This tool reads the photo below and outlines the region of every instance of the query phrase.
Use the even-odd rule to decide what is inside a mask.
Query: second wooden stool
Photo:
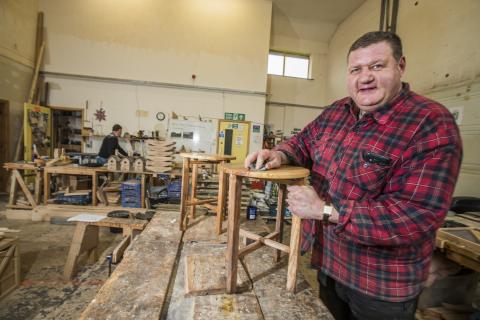
[[[180,214],[180,230],[184,231],[187,227],[187,207],[191,206],[190,213],[191,218],[195,218],[196,206],[198,205],[202,205],[217,212],[217,222],[218,220],[218,210],[216,206],[211,203],[219,201],[219,207],[224,208],[225,195],[224,197],[225,190],[221,188],[225,184],[222,180],[224,176],[221,169],[219,169],[219,174],[220,178],[219,185],[219,193],[217,198],[199,199],[196,198],[198,171],[198,165],[220,165],[220,167],[229,162],[236,159],[236,157],[228,155],[194,153],[179,153],[182,158],[183,156],[182,179],[181,195]],[[190,198],[189,195],[190,173],[190,166],[192,167],[191,187]]]

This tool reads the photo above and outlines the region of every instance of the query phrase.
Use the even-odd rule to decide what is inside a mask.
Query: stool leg
[[[290,251],[288,264],[287,279],[287,291],[292,292],[290,293],[295,293],[296,285],[296,279],[298,263],[300,244],[301,220],[298,216],[292,215],[291,237],[290,242]]]
[[[198,173],[198,164],[194,164],[192,165],[191,192],[191,198],[192,202],[195,201],[196,197],[196,192]],[[193,220],[195,218],[196,212],[196,205],[191,205],[190,212],[190,216]]]
[[[222,225],[226,203],[227,189],[227,175],[223,169],[223,162],[221,167],[220,165],[218,169],[219,177],[219,184],[217,204],[216,230],[217,235],[220,235],[222,232]]]
[[[241,199],[242,178],[235,175],[231,174],[229,178],[229,190],[228,223],[227,248],[226,257],[226,276],[227,274],[226,292],[231,294],[236,292],[237,277],[239,236],[239,222]]]
[[[186,218],[187,220],[186,214],[188,194],[189,180],[189,160],[188,158],[184,158],[183,160],[182,175],[181,196],[180,215],[180,223],[179,221],[181,231],[185,231],[186,227]]]
[[[276,220],[275,231],[278,232],[277,242],[278,242],[282,243],[283,239],[284,221],[285,202],[286,196],[286,185],[282,184],[279,184],[278,188],[278,192],[277,211]],[[274,260],[277,264],[280,260],[282,251],[280,250],[276,250],[276,254],[275,255]]]

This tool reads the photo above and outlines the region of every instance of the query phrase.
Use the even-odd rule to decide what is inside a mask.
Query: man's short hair
[[[122,128],[119,124],[115,124],[112,128],[112,132],[114,132],[122,129]]]
[[[354,42],[351,46],[347,55],[347,59],[351,52],[356,50],[360,48],[364,48],[376,43],[383,42],[387,42],[392,50],[393,56],[398,62],[403,55],[401,40],[399,36],[392,32],[380,31],[376,31],[372,32],[369,32],[363,35]]]

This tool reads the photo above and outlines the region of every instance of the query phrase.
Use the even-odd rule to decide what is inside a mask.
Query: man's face
[[[360,48],[351,52],[348,58],[348,69],[347,84],[350,97],[354,100],[358,107],[363,111],[369,112],[390,101],[398,95],[402,87],[401,78],[405,69],[405,60],[403,56],[398,62],[393,56],[392,50],[390,46],[387,42],[380,42],[364,48]]]
[[[120,130],[114,131],[114,135],[117,137],[120,137],[122,133],[122,129],[118,129]]]

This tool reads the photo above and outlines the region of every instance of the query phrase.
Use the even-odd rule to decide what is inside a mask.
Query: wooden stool
[[[230,175],[229,180],[228,234],[227,244],[226,265],[227,278],[226,289],[227,293],[235,293],[237,281],[237,271],[238,259],[256,250],[265,245],[276,249],[275,261],[279,262],[281,251],[289,253],[287,281],[287,290],[290,292],[295,292],[296,282],[296,275],[300,243],[301,221],[299,217],[292,215],[292,221],[290,242],[290,246],[283,244],[283,212],[285,208],[286,186],[294,184],[299,185],[305,184],[305,179],[309,174],[309,170],[299,167],[285,166],[275,169],[264,171],[249,170],[242,167],[227,164],[224,168],[225,173]],[[254,233],[239,228],[239,221],[241,202],[241,195],[242,179],[245,177],[275,182],[279,184],[277,210],[275,231],[263,237]],[[239,234],[248,238],[256,241],[239,250]]]
[[[195,218],[196,208],[197,205],[202,205],[212,210],[217,211],[217,233],[221,233],[221,220],[218,228],[218,220],[223,218],[223,213],[225,206],[225,195],[226,189],[223,180],[224,176],[221,167],[225,164],[236,159],[236,157],[227,155],[192,153],[180,153],[180,156],[183,157],[182,178],[180,215],[180,230],[185,231],[187,226],[187,207],[191,205],[190,216],[191,218]],[[214,165],[219,164],[219,190],[217,198],[199,199],[196,198],[196,192],[198,173],[198,165],[207,165]],[[190,165],[192,166],[191,191],[190,198],[188,194],[189,190],[190,176]],[[218,201],[218,206],[212,205],[212,203]]]
[[[64,271],[64,279],[69,280],[76,274],[77,262],[80,255],[84,252],[88,252],[89,259],[88,263],[94,263],[98,258],[97,246],[99,242],[99,227],[104,227],[123,228],[123,235],[128,239],[132,239],[139,231],[143,230],[147,223],[145,220],[136,220],[117,218],[112,218],[108,217],[104,219],[96,222],[77,222]],[[129,242],[124,239],[117,248],[122,250],[126,249],[125,243]]]

